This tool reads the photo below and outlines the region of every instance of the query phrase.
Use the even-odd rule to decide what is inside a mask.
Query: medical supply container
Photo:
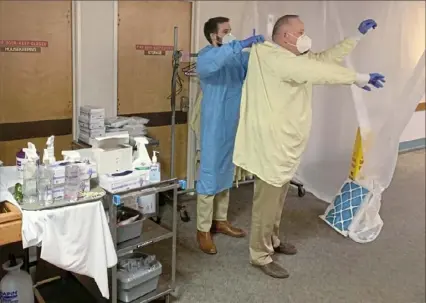
[[[10,303],[14,302],[23,303],[34,303],[33,285],[31,277],[27,272],[21,270],[21,266],[23,265],[23,261],[20,259],[16,260],[14,255],[10,255],[9,260],[3,264],[3,268],[7,273],[3,278],[0,283],[0,302],[5,303]]]
[[[77,201],[79,196],[82,179],[81,181],[81,172],[80,165],[78,164],[70,164],[65,167],[65,178],[64,195],[64,199],[71,202]]]
[[[142,230],[142,226],[143,222],[141,213],[138,211],[128,207],[122,206],[117,209],[117,243],[124,242],[136,238],[140,237]]]
[[[38,202],[42,205],[47,205],[52,204],[54,200],[53,195],[54,179],[54,175],[53,171],[50,167],[49,165],[40,165],[38,168],[37,180],[37,184]]]
[[[118,282],[118,299],[123,302],[130,302],[151,292],[156,290],[158,286],[159,278],[162,272],[162,266],[160,262],[155,259],[155,256],[145,254],[138,252],[134,252],[119,259],[117,276]]]

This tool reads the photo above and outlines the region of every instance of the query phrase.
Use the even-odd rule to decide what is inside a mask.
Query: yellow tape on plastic
[[[350,179],[355,180],[357,177],[361,169],[364,160],[363,158],[362,143],[360,129],[358,128],[352,156],[352,162],[351,169],[349,177]]]

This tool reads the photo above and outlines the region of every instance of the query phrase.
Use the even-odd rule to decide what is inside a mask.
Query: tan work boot
[[[243,230],[232,226],[228,221],[213,221],[212,224],[211,232],[214,233],[220,233],[233,237],[238,237],[236,238],[244,237],[246,234]]]
[[[216,246],[215,245],[212,239],[211,234],[210,232],[205,232],[197,231],[197,241],[199,245],[200,250],[207,254],[216,254],[217,252]]]
[[[259,266],[261,265],[253,265],[261,270],[267,275],[271,276],[271,277],[280,279],[284,279],[289,277],[289,272],[277,263],[276,262],[272,262],[265,265]]]

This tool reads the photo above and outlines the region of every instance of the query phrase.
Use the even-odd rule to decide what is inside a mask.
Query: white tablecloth
[[[117,262],[117,255],[112,240],[106,216],[101,201],[49,210],[37,211],[23,211],[7,189],[20,181],[15,167],[0,167],[0,201],[9,201],[19,207],[22,212],[22,240],[24,248],[42,243],[41,258],[60,268],[94,278],[103,296],[108,299],[109,295],[107,268],[114,266]]]

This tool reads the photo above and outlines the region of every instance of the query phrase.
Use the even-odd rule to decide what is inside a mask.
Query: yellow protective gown
[[[358,39],[350,38],[343,41],[330,49],[320,53],[309,53],[305,55],[298,56],[275,44],[268,42],[261,44],[253,45],[249,61],[247,76],[243,86],[240,114],[233,159],[235,165],[248,171],[267,183],[277,187],[281,187],[292,179],[299,165],[302,153],[305,149],[311,128],[312,114],[311,102],[312,96],[312,84],[353,84],[357,79],[357,74],[353,71],[340,65],[344,57],[356,46]]]
[[[192,112],[189,123],[191,128],[194,132],[197,140],[197,147],[195,160],[196,162],[196,169],[199,170],[200,154],[201,150],[200,149],[200,134],[201,126],[200,128],[201,110],[202,92],[200,87],[198,86],[197,94],[196,99],[193,105]],[[234,180],[238,184],[239,181],[243,181],[252,178],[252,174],[238,167],[235,167]],[[198,84],[199,86],[199,81]]]

